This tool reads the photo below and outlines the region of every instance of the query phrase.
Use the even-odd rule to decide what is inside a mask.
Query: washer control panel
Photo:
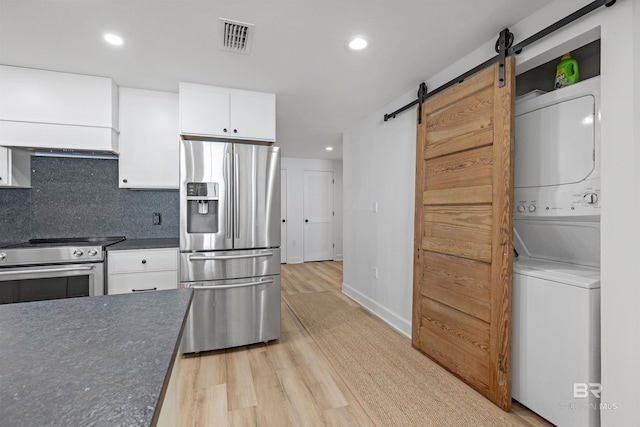
[[[586,216],[600,215],[601,201],[601,193],[599,187],[582,185],[582,186],[573,185],[571,186],[531,188],[516,188],[514,191],[514,217],[545,217],[568,216]]]

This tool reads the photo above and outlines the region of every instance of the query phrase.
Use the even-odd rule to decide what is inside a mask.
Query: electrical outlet
[[[153,213],[153,225],[161,225],[162,220],[161,213]]]

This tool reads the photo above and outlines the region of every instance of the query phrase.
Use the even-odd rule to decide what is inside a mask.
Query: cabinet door
[[[266,93],[248,92],[234,92],[231,97],[231,109],[230,114],[231,132],[231,136],[235,138],[268,141],[275,141],[276,134],[275,105],[275,95]]]
[[[179,178],[178,174],[179,164],[178,94],[172,93],[124,88],[120,88],[120,129],[119,188],[177,189]]]
[[[180,133],[191,135],[215,136],[230,137],[229,124],[229,101],[230,97],[229,92],[219,88],[203,85],[180,83],[179,95],[180,99]]]
[[[0,147],[0,186],[5,186],[10,185],[9,176],[9,149],[5,147]]]
[[[27,188],[31,186],[31,172],[30,168],[31,160],[31,153],[28,151],[14,148],[0,147],[0,187],[4,187]]]

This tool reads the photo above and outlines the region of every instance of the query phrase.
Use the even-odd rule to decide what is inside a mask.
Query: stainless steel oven
[[[103,263],[88,263],[80,264],[4,268],[0,270],[0,304],[88,296],[104,295],[104,278]]]
[[[122,238],[34,240],[0,249],[0,304],[79,297],[105,295],[104,271],[104,247],[124,239]]]

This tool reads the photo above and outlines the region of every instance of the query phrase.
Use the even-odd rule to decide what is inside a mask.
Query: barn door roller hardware
[[[418,99],[391,113],[384,115],[384,122],[392,118],[414,106],[419,104],[419,110],[418,123],[421,123],[422,104],[429,98],[464,80],[479,71],[496,62],[500,64],[499,71],[499,87],[504,86],[505,72],[504,66],[506,57],[519,53],[526,47],[578,19],[603,6],[609,7],[615,4],[617,0],[596,0],[562,19],[547,27],[515,45],[513,45],[514,35],[507,29],[502,30],[496,42],[496,49],[497,55],[474,68],[444,84],[431,92],[427,92],[425,82],[421,83],[418,92]]]
[[[427,95],[427,88],[426,83],[422,82],[419,87],[417,96],[418,98],[410,103],[392,113],[384,115],[384,121],[388,121],[389,118],[395,118],[397,114],[399,114],[412,107],[419,104],[419,122],[421,122],[421,116],[422,104],[426,101]]]

